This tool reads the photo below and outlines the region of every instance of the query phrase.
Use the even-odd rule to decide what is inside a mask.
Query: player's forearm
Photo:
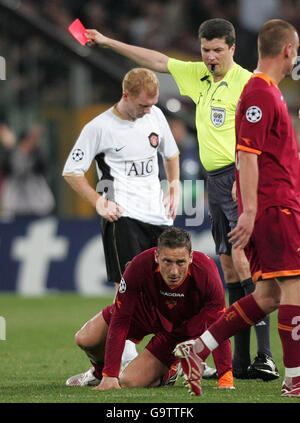
[[[168,182],[168,191],[164,197],[164,202],[166,214],[168,218],[175,219],[177,214],[180,196],[180,183],[179,178],[180,174],[179,169],[179,154],[177,156],[165,161],[164,164]]]
[[[145,67],[158,72],[168,72],[167,64],[169,57],[164,54],[157,51],[144,48],[127,44],[107,37],[95,30],[87,30],[87,36],[91,41],[92,43],[96,44],[100,47],[105,48],[109,48],[118,53],[128,58],[143,67]]]
[[[257,156],[258,155],[242,151],[239,151],[239,179],[241,196],[243,208],[243,212],[250,215],[250,214],[255,216],[257,211],[257,192],[259,172],[258,169]]]
[[[115,300],[115,307],[110,322],[106,339],[105,352],[105,365],[103,369],[103,375],[111,377],[118,377],[122,358],[122,355],[129,330],[130,330],[132,318],[137,305],[137,286],[138,282],[135,280],[136,274],[135,266],[131,264],[126,267],[123,278],[123,285],[121,291],[119,290]]]
[[[164,160],[164,165],[165,171],[169,185],[169,186],[175,188],[173,189],[178,189],[179,187],[180,170],[179,165],[179,154],[174,157],[170,159],[166,160]]]
[[[87,201],[94,207],[96,207],[96,203],[99,198],[101,197],[99,193],[96,192],[94,188],[93,189],[84,175],[63,175],[64,178],[74,191],[78,193],[81,197]]]
[[[109,47],[113,50],[123,55],[133,61],[139,65],[150,69],[154,71],[161,72],[163,73],[168,72],[167,64],[168,60],[168,56],[156,51],[140,47],[134,46],[129,45],[115,40],[110,40]]]
[[[128,322],[121,322],[119,326],[112,318],[111,323],[110,323],[106,340],[105,351],[105,364],[102,372],[103,376],[112,377],[118,377],[119,375],[121,362],[122,358],[122,354],[125,346],[126,338],[129,328]]]
[[[168,72],[167,64],[168,60],[168,56],[162,53],[152,50],[140,47],[134,46],[112,39],[107,39],[106,47],[107,47],[124,56],[133,61],[139,65],[150,69],[154,71],[165,73]]]

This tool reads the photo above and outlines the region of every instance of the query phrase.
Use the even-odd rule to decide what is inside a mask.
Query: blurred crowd
[[[138,44],[151,48],[160,49],[179,48],[186,52],[199,52],[197,37],[197,31],[201,21],[215,17],[221,17],[230,20],[241,34],[245,32],[246,36],[257,35],[257,30],[264,21],[272,17],[280,17],[289,21],[299,28],[300,24],[300,7],[299,0],[184,0],[91,0],[83,2],[79,0],[42,0],[38,2],[31,0],[22,0],[23,5],[33,14],[43,17],[64,29],[76,17],[80,17],[87,27],[100,29],[106,34],[131,43]]]
[[[300,0],[132,0],[38,0],[9,0],[5,2],[17,3],[20,10],[28,16],[53,26],[55,32],[66,38],[70,37],[66,29],[75,18],[79,17],[87,28],[95,28],[107,35],[123,41],[150,48],[181,54],[192,59],[199,57],[200,52],[197,34],[199,25],[204,20],[215,17],[229,19],[236,27],[237,37],[236,62],[252,71],[257,61],[256,48],[257,31],[264,21],[273,17],[283,17],[300,29]],[[37,91],[42,95],[42,101],[50,104],[57,103],[66,104],[69,93],[65,78],[70,72],[63,53],[42,42],[27,30],[22,29],[20,25],[13,26],[5,17],[0,18],[2,32],[0,42],[1,55],[6,58],[10,72],[16,80],[12,89],[20,102],[24,102]],[[92,99],[101,102],[115,93],[111,83],[106,77],[105,84],[97,90],[97,95]],[[39,64],[41,70],[37,75],[33,75],[35,62]],[[30,85],[30,93],[25,91]],[[93,80],[99,79],[98,73]],[[32,74],[25,78],[26,73]],[[105,80],[104,75],[99,76]],[[119,59],[114,56],[114,61]]]
[[[35,124],[18,135],[3,119],[0,123],[0,213],[1,219],[8,220],[20,217],[37,217],[51,214],[55,209],[55,199],[49,184],[49,159],[46,148],[42,141],[43,133],[43,127],[39,124]]]
[[[299,0],[167,0],[91,0],[82,2],[81,0],[41,0],[37,2],[33,0],[23,0],[22,4],[33,15],[43,17],[63,29],[76,17],[80,18],[87,27],[100,29],[106,34],[131,43],[138,44],[151,48],[160,49],[179,48],[186,52],[199,52],[197,37],[197,31],[201,21],[215,17],[221,17],[230,20],[240,33],[244,32],[249,36],[256,35],[258,29],[264,21],[272,17],[280,17],[289,21],[299,28],[300,24],[300,7]]]

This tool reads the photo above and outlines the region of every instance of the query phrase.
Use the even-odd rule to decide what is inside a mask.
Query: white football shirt
[[[73,174],[78,175],[84,175],[90,167],[91,163],[95,159],[97,172],[99,180],[96,190],[109,199],[120,205],[123,211],[122,216],[127,216],[148,223],[156,225],[172,225],[173,221],[166,216],[163,200],[163,192],[159,178],[159,171],[157,154],[158,150],[164,159],[169,159],[179,154],[177,146],[164,114],[158,107],[152,105],[151,112],[134,121],[123,119],[113,107],[102,113],[85,125],[68,157],[63,170],[63,175]]]

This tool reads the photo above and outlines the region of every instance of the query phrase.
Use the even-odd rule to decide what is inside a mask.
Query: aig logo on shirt
[[[149,158],[139,161],[126,161],[125,164],[125,170],[126,176],[133,177],[144,177],[153,174],[154,167],[153,164],[153,158]]]
[[[225,120],[226,110],[223,108],[212,107],[211,110],[211,120],[214,126],[218,128],[218,127],[222,126]]]

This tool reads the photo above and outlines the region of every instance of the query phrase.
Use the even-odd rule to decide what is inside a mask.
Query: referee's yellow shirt
[[[235,118],[237,103],[245,85],[251,77],[252,73],[235,63],[222,80],[214,82],[211,74],[203,62],[194,62],[182,61],[171,58],[168,61],[168,69],[174,78],[178,86],[181,95],[185,95],[191,98],[196,105],[196,124],[200,159],[204,167],[208,171],[213,171],[235,162],[235,148],[236,144],[235,129]]]

